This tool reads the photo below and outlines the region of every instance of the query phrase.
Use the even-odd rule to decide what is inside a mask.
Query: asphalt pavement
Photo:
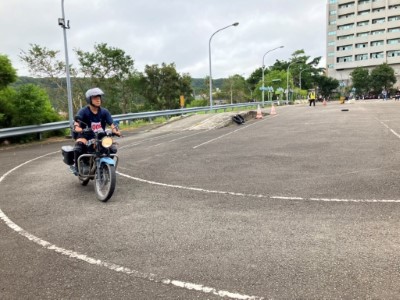
[[[127,133],[125,137],[118,140],[120,161],[115,194],[106,204],[96,200],[92,182],[83,188],[62,161],[60,147],[72,141],[51,142],[0,149],[0,299],[369,299],[400,299],[400,235],[399,153],[400,143],[400,103],[393,101],[358,101],[354,104],[318,103],[315,108],[304,105],[276,107],[277,115],[265,115],[263,119],[250,119],[243,125],[234,124],[216,129],[208,126],[200,126],[204,121],[187,118],[168,126]]]

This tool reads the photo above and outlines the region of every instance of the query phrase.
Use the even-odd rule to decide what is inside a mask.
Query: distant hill
[[[44,78],[38,78],[22,76],[11,86],[17,87],[24,84],[33,84],[48,88],[50,90],[57,89],[57,87],[51,80]],[[205,79],[206,78],[192,78],[192,82],[191,86],[195,92],[196,95],[198,91],[204,90],[203,91],[208,89],[208,81],[206,84]],[[218,79],[213,79],[213,89],[217,88],[221,89],[224,81],[224,78],[220,78]],[[61,84],[65,83],[65,78],[60,78],[61,80]]]
[[[208,82],[206,85],[205,80],[205,78],[192,78],[192,85],[191,85],[194,90],[197,90],[206,89],[208,85]],[[218,79],[213,79],[213,88],[219,88],[221,89],[224,79],[222,78]]]

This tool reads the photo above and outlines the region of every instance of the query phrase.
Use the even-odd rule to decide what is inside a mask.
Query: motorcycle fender
[[[108,157],[102,157],[100,160],[100,164],[104,163],[115,166],[115,162],[112,158]]]

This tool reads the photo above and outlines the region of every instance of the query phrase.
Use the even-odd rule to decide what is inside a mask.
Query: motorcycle
[[[87,124],[77,119],[74,120],[84,125],[83,132],[93,132],[95,136],[93,139],[87,141],[87,153],[80,155],[77,164],[77,174],[79,181],[82,186],[86,186],[90,180],[94,180],[94,187],[97,199],[103,202],[109,201],[114,192],[116,184],[116,169],[118,165],[118,156],[114,153],[116,152],[115,143],[113,139],[114,134],[109,130],[104,131],[103,129],[94,132]],[[74,157],[74,147],[70,146],[61,146],[62,152],[63,162],[70,166],[71,170],[73,169],[75,164]],[[119,121],[115,120],[114,124],[118,129]]]

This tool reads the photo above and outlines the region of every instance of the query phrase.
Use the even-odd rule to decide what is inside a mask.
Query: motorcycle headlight
[[[101,143],[104,148],[108,148],[112,146],[113,142],[113,139],[110,137],[104,137],[101,141]]]

